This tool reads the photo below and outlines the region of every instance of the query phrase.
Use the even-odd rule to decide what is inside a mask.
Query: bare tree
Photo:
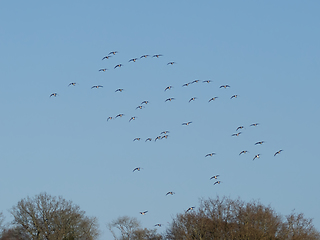
[[[269,206],[264,206],[260,203],[256,201],[246,203],[238,199],[234,200],[225,197],[221,199],[218,196],[216,199],[202,200],[201,201],[197,211],[183,213],[176,216],[167,230],[166,238],[172,240],[219,239],[236,239],[249,240],[253,239],[284,240],[320,240],[320,233],[312,226],[312,220],[304,218],[302,214],[292,214],[286,217],[284,221],[282,216],[278,214]]]
[[[14,218],[13,223],[17,229],[31,239],[40,240],[70,240],[74,239],[85,240],[95,240],[98,236],[98,228],[97,219],[93,217],[92,218],[85,216],[85,212],[80,210],[79,206],[75,205],[71,201],[67,201],[61,197],[53,197],[44,192],[32,198],[28,197],[19,201],[18,204],[11,209],[11,213]]]
[[[151,229],[141,228],[141,226],[139,222],[136,218],[131,218],[127,216],[123,216],[113,221],[107,225],[108,228],[111,232],[112,233],[115,240],[159,240],[163,239],[161,235],[157,234],[155,229]],[[115,231],[116,230],[120,231],[120,235],[118,238]]]

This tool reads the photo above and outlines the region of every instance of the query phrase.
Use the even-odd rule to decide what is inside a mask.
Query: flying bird
[[[258,154],[254,156],[253,160],[257,159],[255,158],[260,158],[260,154]]]
[[[115,118],[122,117],[125,115],[123,114],[119,114],[115,116]]]
[[[171,132],[168,131],[164,131],[159,134],[166,134]]]
[[[155,143],[156,141],[161,139],[161,136],[157,136],[155,139]]]
[[[220,176],[219,175],[214,175],[216,176],[212,176],[210,179],[210,180],[215,179],[216,179]]]
[[[273,155],[275,156],[281,153],[283,150],[280,150],[278,151]]]
[[[107,121],[114,119],[110,116],[110,117],[107,118]]]
[[[150,141],[152,141],[152,138],[147,138],[145,141],[145,142]]]
[[[166,87],[164,91],[170,90],[172,87],[173,86],[170,86]]]
[[[247,150],[244,150],[240,152],[239,155],[244,154],[248,152]]]
[[[265,142],[263,141],[258,141],[260,142],[256,142],[255,145],[261,145]]]
[[[241,126],[237,127],[236,131],[240,130],[238,129],[243,129],[244,127],[245,126]]]
[[[192,122],[191,121],[189,122],[182,123],[182,125],[186,125],[187,126],[191,124]]]
[[[157,224],[153,225],[155,226],[160,227],[163,225],[159,223]]]
[[[212,156],[217,154],[215,153],[208,153],[210,154],[206,154],[205,157],[209,157],[208,156],[212,157]]]
[[[239,96],[237,95],[233,95],[233,97],[232,95],[230,99],[237,98]]]
[[[71,82],[71,84],[70,82],[68,86],[72,86],[70,85],[74,86],[78,83],[75,82]]]
[[[214,184],[214,185],[219,184],[222,182],[220,181],[216,181]]]
[[[174,100],[176,98],[169,98],[165,100],[165,102]]]
[[[187,209],[186,212],[188,212],[194,210],[195,207],[191,207]]]
[[[113,54],[114,55],[119,52],[116,51],[113,51],[109,53],[109,55]]]
[[[211,98],[208,102],[210,102],[215,100],[219,97],[215,97]]]
[[[117,67],[122,67],[124,65],[121,64],[119,64],[115,66],[114,69],[119,68]]]
[[[141,104],[148,104],[150,102],[148,101],[145,101],[141,102]]]
[[[167,63],[167,65],[172,65],[177,63],[174,62],[171,62]]]
[[[102,88],[104,86],[98,85],[94,85],[96,86],[92,86],[91,89],[95,88],[99,89],[97,88]]]
[[[260,124],[258,123],[254,123],[249,126],[256,126]]]
[[[106,56],[102,58],[102,60],[107,59],[108,59],[113,56]]]
[[[191,82],[191,84],[196,83],[197,83],[201,80],[195,80]]]
[[[192,97],[189,101],[189,102],[194,101],[198,98],[194,97]]]
[[[139,58],[146,58],[150,55],[143,55]]]
[[[223,85],[219,87],[222,88],[226,88],[224,89],[231,87],[228,85]]]
[[[230,135],[232,136],[238,136],[243,132],[239,132],[237,133]]]
[[[159,57],[164,55],[159,54],[155,54],[157,55],[153,55],[153,57],[159,58]]]
[[[140,138],[136,138],[132,141],[140,141],[142,139]]]
[[[136,117],[134,116],[130,118],[129,122],[131,122],[131,121],[136,119]]]
[[[182,85],[182,87],[187,86],[191,83],[186,83]]]
[[[135,62],[139,59],[137,58],[132,58],[134,59],[130,59],[129,62]]]
[[[213,81],[210,80],[204,80],[203,83],[209,83]]]
[[[137,109],[141,109],[145,106],[140,105],[135,108]]]
[[[53,97],[55,97],[59,94],[56,93],[52,93],[52,95],[51,93],[49,97],[55,96]]]
[[[140,212],[141,215],[145,215],[148,211],[143,211],[145,212]]]
[[[132,172],[139,171],[143,168],[139,167],[137,167],[132,170],[134,171]]]
[[[116,90],[114,91],[116,92],[121,92],[125,89],[118,89]]]
[[[171,191],[170,191],[166,193],[166,197],[168,195],[174,195],[175,193]]]
[[[109,69],[104,68],[103,69],[99,69],[99,71],[103,71],[104,72],[108,70]]]

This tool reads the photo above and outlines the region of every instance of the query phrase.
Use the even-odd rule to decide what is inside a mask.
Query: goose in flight
[[[169,98],[165,100],[165,102],[174,100],[176,98]]]
[[[107,59],[108,59],[113,56],[106,56],[102,58],[102,60]]]
[[[99,71],[103,71],[104,72],[108,70],[109,69],[104,68],[103,69],[99,69]]]
[[[228,85],[221,85],[220,88],[226,88],[224,89],[229,88],[231,87]]]
[[[201,80],[195,80],[191,82],[191,84],[196,83],[197,83]]]
[[[216,179],[220,176],[219,175],[215,175],[211,177],[210,180],[215,179]]]
[[[191,207],[187,209],[186,212],[187,212],[191,211],[195,209],[195,207]]]
[[[241,126],[237,127],[236,131],[240,130],[238,129],[243,129],[244,127],[245,126]]]
[[[148,101],[145,101],[141,102],[141,104],[148,104],[150,102]]]
[[[137,109],[141,109],[145,106],[140,105],[135,108]]]
[[[211,83],[213,81],[209,80],[204,80],[203,83]]]
[[[159,58],[159,57],[164,55],[160,54],[155,54],[157,55],[153,55],[153,57]]]
[[[260,124],[258,123],[254,123],[249,126],[258,126]]]
[[[129,122],[131,122],[131,121],[136,119],[136,117],[134,116],[130,118]]]
[[[191,124],[192,122],[191,121],[189,122],[182,123],[182,125],[186,125],[187,126]]]
[[[244,154],[248,152],[247,150],[244,150],[240,152],[239,155],[240,155]]]
[[[142,139],[138,137],[139,138],[136,138],[132,141],[140,141]]]
[[[49,97],[53,97],[51,96],[55,97],[59,94],[56,93],[52,93],[52,95],[51,93]]]
[[[219,97],[215,97],[211,98],[208,102],[210,102],[215,100]]]
[[[132,58],[134,59],[130,59],[129,62],[135,62],[139,59],[137,58]]]
[[[120,67],[124,66],[122,64],[118,64],[113,68],[115,69],[119,67]]]
[[[113,51],[109,53],[109,55],[113,54],[114,55],[119,52],[116,51]]]
[[[155,139],[155,143],[156,141],[161,139],[161,136],[157,136]]]
[[[263,141],[258,141],[260,142],[256,142],[255,145],[261,145],[265,142]]]
[[[139,58],[146,58],[150,55],[143,55]]]
[[[102,88],[104,86],[98,85],[94,85],[96,86],[92,86],[91,89],[95,88],[99,89],[97,88]]]
[[[217,154],[215,153],[208,153],[210,154],[206,154],[205,157],[209,157],[208,156],[212,157],[212,156]]]
[[[74,86],[78,83],[74,82],[71,82],[71,84],[70,82],[68,86]]]
[[[174,62],[171,62],[167,63],[167,65],[172,65],[177,63]]]
[[[194,101],[198,98],[194,97],[192,97],[189,101],[189,102]]]
[[[168,131],[164,131],[159,134],[166,134],[171,132]]]
[[[125,115],[123,114],[119,114],[115,116],[115,118],[122,117]]]
[[[174,195],[175,193],[171,191],[170,191],[166,193],[166,197],[168,195]]]
[[[281,153],[283,150],[280,150],[278,151],[273,155],[275,156]]]
[[[143,211],[145,212],[140,212],[141,215],[145,215],[148,211]]]
[[[232,95],[230,99],[237,98],[239,96],[237,95],[233,95],[233,97]]]
[[[152,138],[147,138],[145,141],[145,142],[150,141],[152,141]]]
[[[107,121],[114,119],[110,116],[110,117],[107,118]]]
[[[170,90],[172,87],[173,86],[170,86],[166,87],[164,91]]]
[[[216,181],[214,184],[214,185],[219,184],[222,182],[220,181]]]
[[[232,136],[238,136],[243,132],[239,132],[237,133],[230,135]]]
[[[163,225],[159,223],[157,224],[153,225],[155,226],[160,227]]]
[[[121,92],[125,89],[118,89],[116,90],[114,91],[116,92]]]
[[[132,170],[134,171],[132,172],[139,171],[143,168],[139,167],[137,167]]]
[[[189,86],[190,83],[186,83],[182,85],[182,87],[187,86]]]
[[[253,160],[257,159],[255,158],[260,158],[260,154],[258,154],[254,156]]]
[[[161,139],[166,138],[167,139],[169,135],[165,135],[161,137]]]

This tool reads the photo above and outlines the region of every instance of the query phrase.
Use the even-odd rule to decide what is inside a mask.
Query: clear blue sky
[[[162,232],[174,216],[192,206],[198,206],[198,199],[219,196],[240,197],[244,201],[259,200],[285,216],[293,210],[315,220],[314,225],[320,230],[319,183],[320,158],[318,152],[320,144],[319,63],[319,41],[320,3],[315,1],[184,1],[58,1],[0,1],[0,8],[0,100],[1,104],[0,131],[1,188],[0,209],[11,221],[8,210],[21,199],[45,191],[54,196],[60,195],[77,204],[89,215],[98,217],[102,233],[100,240],[112,237],[105,225],[120,216],[138,217],[143,227],[152,228],[157,222],[165,225],[158,230]],[[145,143],[148,137],[155,139],[164,130],[170,131],[169,138]],[[219,173],[220,186],[208,178]],[[119,52],[106,61],[101,59],[112,51]],[[135,109],[144,99],[150,102],[142,109]],[[238,127],[245,126],[238,137],[232,137]],[[151,56],[134,62],[127,62],[145,54]],[[121,113],[126,114],[121,118],[106,121],[109,116],[114,117]],[[201,81],[182,88],[182,85],[197,79]],[[169,191],[176,192],[174,196],[164,196]],[[144,168],[139,172],[131,172],[136,167]],[[219,88],[223,84],[231,85],[228,89]],[[252,161],[255,154],[261,154],[259,159]],[[76,86],[67,87],[70,82],[77,82]],[[250,153],[238,156],[243,149]],[[204,157],[211,152],[217,153],[212,157]],[[98,89],[90,89],[95,85],[103,85]],[[253,145],[259,141],[264,141],[264,145]],[[274,157],[274,153],[281,149],[282,153]],[[191,97],[197,97],[196,101],[188,102]],[[181,124],[192,120],[188,127]],[[249,127],[253,123],[259,123],[258,127]],[[139,212],[149,210],[144,217]],[[168,86],[174,86],[171,90],[163,91]],[[209,99],[216,96],[216,100],[208,103]],[[158,58],[151,58],[156,54],[163,54]],[[107,68],[107,72],[98,72],[102,68]],[[164,102],[172,96],[176,100]],[[123,87],[123,93],[114,91]],[[128,122],[133,115],[137,120]],[[133,142],[137,136],[143,140]],[[114,69],[120,62],[123,67]],[[48,97],[56,92],[58,97]],[[173,60],[176,64],[166,65]],[[237,98],[229,99],[236,94]],[[208,84],[204,80],[213,81]]]

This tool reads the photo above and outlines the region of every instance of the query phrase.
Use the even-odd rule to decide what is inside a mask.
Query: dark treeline
[[[283,216],[279,214],[269,206],[264,206],[259,201],[245,202],[239,199],[234,200],[226,197],[220,198],[218,197],[214,199],[210,198],[206,200],[202,199],[198,207],[189,209],[183,213],[178,213],[172,220],[162,234],[158,233],[156,228],[151,229],[143,228],[137,219],[133,217],[123,216],[107,224],[107,225],[115,240],[215,240],[230,240],[234,239],[245,240],[320,240],[320,233],[313,225],[311,219],[305,218],[303,214],[292,213],[286,216]],[[12,207],[10,211],[14,219],[12,223],[4,225],[4,218],[2,213],[0,213],[0,225],[1,231],[0,240],[84,240],[93,240],[98,239],[99,233],[97,219],[93,217],[86,217],[84,211],[70,201],[67,201],[61,197],[56,198],[45,193],[41,193],[33,198],[22,199],[18,204]],[[155,227],[161,227],[161,224],[156,224]]]

